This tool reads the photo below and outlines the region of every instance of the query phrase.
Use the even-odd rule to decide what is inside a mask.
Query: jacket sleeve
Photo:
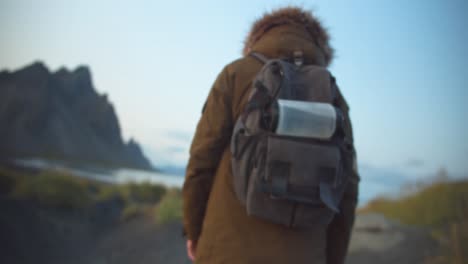
[[[359,177],[356,162],[356,154],[353,143],[353,148],[354,156],[353,167],[351,172],[351,176],[339,207],[340,211],[334,218],[327,229],[327,244],[326,248],[327,258],[327,264],[344,264],[350,240],[355,218],[355,212],[358,196],[358,189]],[[344,98],[338,89],[338,103],[344,111],[345,119],[345,133],[350,137],[351,143],[354,142],[351,121],[349,115],[349,108]]]
[[[232,92],[232,86],[229,82],[229,76],[227,68],[224,68],[217,78],[209,94],[196,130],[190,149],[190,156],[186,172],[186,176],[183,188],[183,216],[184,230],[188,239],[193,240],[197,240],[201,233],[202,225],[209,196],[217,167],[223,152],[230,138],[232,131],[232,112],[231,108]]]

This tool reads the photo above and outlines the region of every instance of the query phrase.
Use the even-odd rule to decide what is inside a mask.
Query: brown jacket
[[[229,143],[234,123],[246,104],[253,78],[263,65],[248,55],[226,66],[219,75],[209,94],[205,108],[197,127],[190,151],[190,157],[183,191],[184,201],[184,226],[188,239],[197,240],[196,263],[231,263],[235,264],[252,263],[326,263],[343,263],[353,222],[357,196],[357,180],[351,182],[341,205],[341,212],[333,221],[327,230],[297,230],[270,223],[247,215],[245,209],[237,199],[233,189]],[[246,42],[244,55],[253,50],[271,58],[289,56],[296,50],[302,50],[305,55],[305,63],[327,66],[332,58],[332,50],[328,45],[328,37],[324,32],[320,32],[323,39],[312,38],[310,29],[291,22],[283,17],[273,17],[269,23],[256,23]],[[274,23],[284,19],[285,23]]]

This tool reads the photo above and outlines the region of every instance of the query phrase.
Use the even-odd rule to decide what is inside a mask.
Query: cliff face
[[[151,169],[150,163],[144,156],[138,144],[133,139],[126,143],[122,140],[119,122],[111,103],[107,100],[107,96],[98,94],[93,86],[89,69],[85,67],[80,67],[71,72],[65,69],[52,73],[41,63],[37,62],[15,72],[0,72],[0,157],[46,157],[57,158],[71,161],[138,168]]]

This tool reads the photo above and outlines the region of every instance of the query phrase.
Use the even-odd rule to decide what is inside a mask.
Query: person
[[[290,57],[296,49],[304,52],[304,64],[314,64],[326,67],[332,62],[333,53],[328,34],[316,17],[310,11],[297,7],[285,7],[266,13],[254,23],[246,39],[243,51],[243,57],[225,66],[217,78],[209,94],[196,130],[190,149],[190,155],[183,190],[183,221],[187,242],[188,256],[197,263],[297,263],[344,263],[354,220],[359,178],[355,170],[352,175],[340,204],[340,213],[335,216],[327,228],[315,229],[296,229],[276,224],[248,215],[234,193],[231,166],[231,156],[229,144],[235,121],[245,107],[254,78],[263,64],[248,54],[256,52],[270,58]],[[341,103],[346,104],[343,97]],[[347,111],[345,117],[349,120]]]

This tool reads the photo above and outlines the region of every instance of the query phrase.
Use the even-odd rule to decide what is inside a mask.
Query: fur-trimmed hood
[[[323,55],[327,66],[332,62],[334,50],[329,43],[330,38],[325,28],[321,24],[319,20],[309,11],[296,7],[284,7],[264,14],[262,17],[255,21],[246,39],[243,51],[243,56],[248,55],[254,45],[270,30],[276,27],[287,25],[292,25],[300,27],[306,30],[309,35]]]

